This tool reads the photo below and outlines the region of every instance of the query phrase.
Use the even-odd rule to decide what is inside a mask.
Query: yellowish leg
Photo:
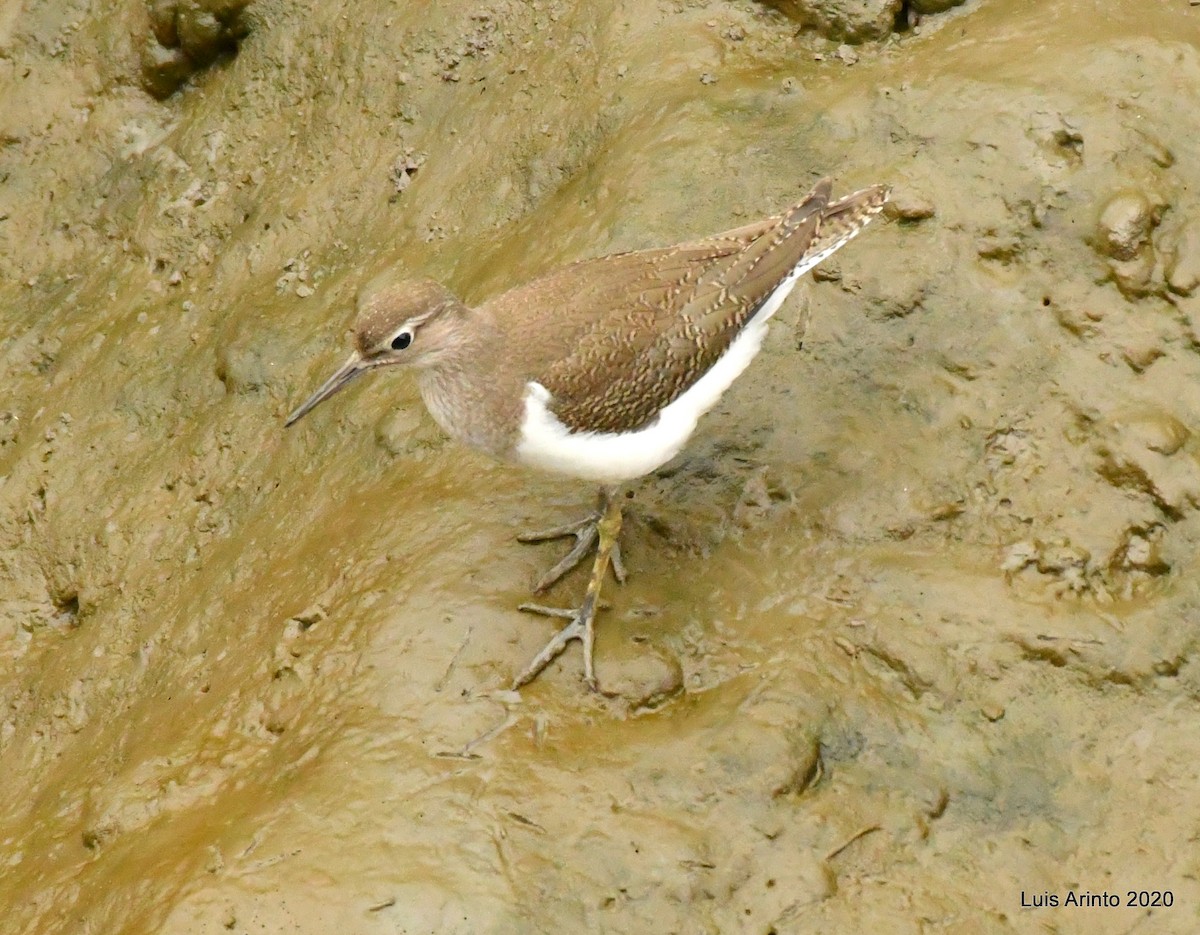
[[[598,539],[597,552],[588,586],[581,606],[577,609],[553,608],[530,604],[521,604],[521,610],[570,620],[530,662],[513,681],[513,689],[518,688],[530,682],[566,649],[571,640],[580,640],[583,645],[585,682],[593,691],[598,689],[594,668],[594,623],[601,589],[622,524],[622,509],[615,490],[601,490],[599,518],[596,524]]]
[[[568,537],[574,539],[574,544],[567,554],[541,577],[532,590],[536,593],[544,592],[554,585],[584,560],[595,545],[599,535],[599,524],[603,518],[608,491],[601,490],[597,510],[580,520],[538,532],[521,534],[516,537],[520,543],[537,543]],[[623,584],[627,578],[622,560],[619,543],[613,543],[610,560],[613,573],[618,582]]]

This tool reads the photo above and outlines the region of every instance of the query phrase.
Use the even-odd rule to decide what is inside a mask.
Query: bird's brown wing
[[[564,425],[576,431],[622,432],[643,428],[709,370],[767,298],[819,243],[826,211],[835,211],[835,221],[841,222],[862,208],[844,207],[856,195],[830,206],[827,179],[786,213],[696,242],[579,262],[492,300],[492,311],[506,327],[526,330],[509,338],[522,345],[518,355],[526,367],[525,379],[538,381],[550,392],[549,408]],[[560,317],[552,322],[528,320],[535,309],[556,308]]]

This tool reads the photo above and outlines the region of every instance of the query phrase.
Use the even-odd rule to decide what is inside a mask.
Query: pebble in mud
[[[248,26],[242,14],[251,0],[149,0],[148,10],[151,32],[142,49],[142,85],[149,93],[160,99],[169,96],[194,72],[212,63],[222,54],[235,52],[238,42],[248,34]]]
[[[1172,293],[1189,297],[1200,285],[1200,222],[1192,221],[1176,233],[1166,247],[1168,258],[1166,270],[1167,285]]]
[[[984,703],[980,710],[984,718],[991,722],[996,722],[1002,719],[1005,714],[1005,710],[1003,706],[994,702]]]
[[[1108,200],[1100,214],[1097,233],[1097,248],[1104,254],[1116,260],[1127,261],[1133,260],[1148,241],[1150,233],[1157,221],[1156,213],[1150,201],[1143,193],[1131,190],[1119,193]]]
[[[1100,214],[1092,244],[1099,253],[1109,258],[1111,276],[1123,295],[1130,299],[1147,295],[1161,287],[1161,276],[1157,272],[1156,255],[1150,241],[1152,231],[1160,221],[1163,205],[1151,199],[1143,191],[1125,190],[1114,195],[1105,204]]]
[[[827,38],[853,43],[884,38],[894,30],[898,15],[903,5],[903,0],[768,0],[769,4],[800,24],[814,29]]]
[[[892,219],[913,222],[930,218],[936,215],[936,207],[930,199],[917,192],[900,190],[893,193],[884,208],[884,215]]]
[[[142,51],[142,85],[152,96],[161,99],[170,95],[185,81],[195,69],[194,63],[178,48],[167,48],[152,40],[146,42]]]
[[[177,27],[180,46],[191,59],[199,64],[210,62],[216,58],[222,50],[222,45],[226,40],[224,26],[211,11],[188,5],[180,7],[177,20]]]
[[[1155,290],[1155,278],[1156,260],[1152,250],[1147,249],[1138,253],[1132,260],[1110,260],[1110,268],[1112,277],[1122,294],[1129,298],[1135,298],[1147,295]]]
[[[1120,562],[1124,567],[1154,575],[1165,574],[1171,567],[1162,557],[1159,542],[1162,536],[1151,534],[1146,535],[1131,531],[1120,553]]]

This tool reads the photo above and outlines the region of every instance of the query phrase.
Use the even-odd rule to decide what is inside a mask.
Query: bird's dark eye
[[[393,338],[390,344],[391,348],[395,350],[404,350],[411,344],[412,336],[408,331],[402,331]]]

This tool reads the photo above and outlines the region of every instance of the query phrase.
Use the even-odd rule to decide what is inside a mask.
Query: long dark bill
[[[319,404],[335,394],[361,375],[369,370],[371,366],[355,351],[345,363],[300,406],[287,417],[285,427],[292,425]]]

